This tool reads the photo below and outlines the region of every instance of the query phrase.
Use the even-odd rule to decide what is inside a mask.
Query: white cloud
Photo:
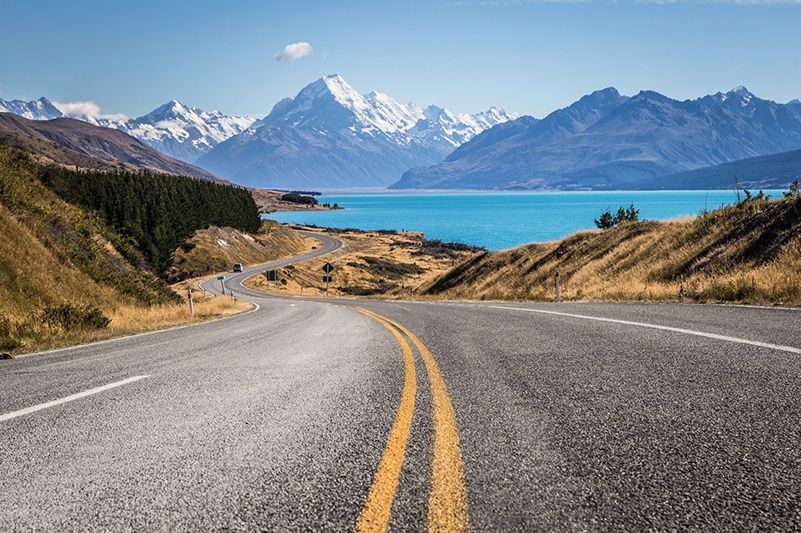
[[[78,102],[70,102],[66,103],[56,102],[51,102],[54,106],[67,116],[78,116],[85,115],[96,119],[119,120],[127,120],[129,117],[123,114],[110,114],[112,115],[103,114],[99,105],[92,101],[80,101]]]
[[[304,56],[310,55],[313,51],[312,46],[307,42],[298,42],[286,46],[283,51],[275,55],[276,62],[291,62]]]

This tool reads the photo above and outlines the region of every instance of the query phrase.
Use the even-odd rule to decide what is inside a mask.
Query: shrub
[[[110,324],[110,319],[104,315],[97,307],[83,306],[74,306],[68,302],[60,305],[46,307],[39,315],[39,320],[52,329],[68,331],[74,330],[105,329]]]
[[[635,209],[633,201],[628,209],[620,206],[617,212],[613,215],[609,207],[604,210],[598,219],[594,219],[594,222],[599,229],[606,229],[612,227],[620,223],[627,222],[637,222],[639,219],[639,209]]]
[[[0,315],[0,350],[12,350],[20,346],[21,343],[13,337],[13,326],[11,322],[7,317]]]

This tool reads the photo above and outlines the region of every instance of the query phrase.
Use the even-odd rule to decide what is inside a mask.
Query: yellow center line
[[[413,342],[420,354],[427,369],[433,401],[434,437],[431,489],[427,519],[427,530],[435,532],[443,531],[457,532],[470,530],[466,484],[464,474],[463,461],[453,407],[436,360],[423,343],[410,331],[398,323],[366,310],[354,308],[380,322],[387,328],[390,324],[402,332]],[[394,329],[390,328],[400,341],[402,339]]]
[[[435,532],[445,531],[452,532],[470,531],[467,495],[462,456],[453,406],[437,363],[432,354],[415,335],[401,325],[390,320],[389,322],[410,338],[420,353],[428,372],[433,401],[435,434],[432,467],[432,484],[429,502],[427,530]]]
[[[355,529],[356,532],[384,532],[388,528],[392,504],[400,474],[411,425],[416,391],[416,376],[412,351],[405,339],[381,317],[372,314],[358,308],[351,308],[376,320],[393,333],[401,347],[404,361],[404,385],[397,413],[394,421],[372,485]]]

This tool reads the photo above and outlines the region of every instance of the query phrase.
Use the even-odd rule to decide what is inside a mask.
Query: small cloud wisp
[[[284,50],[275,55],[276,61],[284,63],[293,61],[302,57],[309,55],[313,52],[312,46],[307,42],[298,42],[286,46]]]

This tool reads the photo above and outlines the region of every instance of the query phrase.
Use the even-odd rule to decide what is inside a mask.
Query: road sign
[[[328,282],[332,282],[332,276],[323,276],[323,282],[330,283]]]
[[[334,267],[329,263],[325,263],[327,264],[323,265],[322,269],[326,274],[330,274],[334,269]]]
[[[268,281],[277,281],[277,271],[275,270],[270,270],[266,272],[266,274]]]

